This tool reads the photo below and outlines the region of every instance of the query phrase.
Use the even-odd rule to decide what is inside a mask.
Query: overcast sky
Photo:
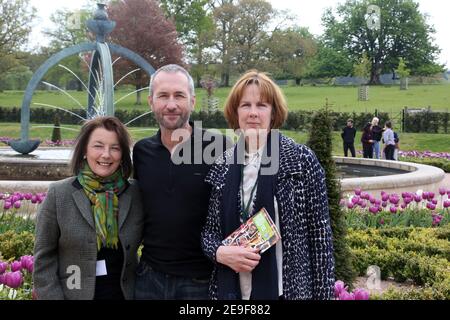
[[[298,17],[297,24],[301,26],[308,27],[313,34],[318,35],[322,34],[321,17],[323,12],[326,7],[334,7],[339,3],[344,2],[342,0],[269,0],[276,9],[287,9]],[[421,12],[429,15],[429,23],[433,25],[436,29],[435,42],[442,50],[439,61],[446,64],[450,68],[450,39],[448,35],[450,28],[450,1],[436,0],[415,0],[419,2]],[[31,4],[37,9],[38,18],[35,23],[35,27],[36,31],[31,36],[33,47],[46,42],[40,32],[45,27],[52,27],[48,17],[58,8],[78,9],[82,7],[88,0],[60,0],[56,1],[42,0],[30,0]]]

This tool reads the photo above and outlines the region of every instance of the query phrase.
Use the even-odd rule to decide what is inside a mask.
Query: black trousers
[[[371,158],[369,159],[373,158],[373,145],[363,145],[363,158]]]
[[[387,145],[385,148],[385,156],[386,160],[395,160],[394,157],[395,146],[393,145]]]
[[[348,156],[348,150],[350,150],[352,157],[356,157],[355,146],[354,148],[354,143],[352,143],[344,142],[343,145],[345,158],[346,157]]]

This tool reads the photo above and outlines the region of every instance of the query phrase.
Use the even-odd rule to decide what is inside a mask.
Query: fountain
[[[150,76],[155,70],[147,61],[137,54],[130,50],[118,45],[105,42],[105,37],[115,28],[115,22],[108,19],[104,4],[99,3],[93,19],[87,21],[87,27],[96,37],[95,42],[88,42],[79,44],[66,48],[52,56],[41,65],[34,74],[26,88],[21,108],[21,139],[9,141],[9,145],[16,151],[22,154],[28,154],[35,150],[40,144],[40,140],[29,140],[30,113],[30,103],[34,92],[40,82],[49,69],[56,65],[63,59],[73,55],[85,52],[93,52],[90,68],[88,90],[87,118],[91,118],[97,115],[114,115],[114,89],[111,53],[127,58],[143,69]],[[100,92],[102,97],[100,105],[96,108],[95,105],[95,98]],[[71,97],[66,91],[65,93]],[[65,91],[54,86],[60,90]]]

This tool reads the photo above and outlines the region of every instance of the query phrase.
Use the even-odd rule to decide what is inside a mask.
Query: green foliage
[[[0,234],[0,255],[6,260],[15,260],[19,258],[24,255],[33,255],[34,241],[34,235],[27,231],[25,231],[18,233],[12,230],[10,230]]]
[[[438,229],[426,228],[397,228],[356,230],[350,229],[347,238],[352,251],[355,256],[354,265],[360,275],[364,275],[369,265],[376,265],[380,267],[382,279],[392,276],[397,282],[403,282],[409,279],[423,288],[402,292],[391,290],[380,296],[374,298],[379,299],[450,299],[450,245],[449,241],[450,233],[450,226]]]
[[[426,209],[409,208],[401,212],[393,214],[387,211],[383,211],[374,215],[367,210],[361,211],[359,209],[345,210],[345,220],[348,228],[358,229],[375,228],[407,227],[433,227],[433,219],[430,210]],[[439,225],[442,226],[450,224],[450,214],[448,210],[443,210],[439,212],[443,217]]]
[[[404,60],[401,56],[399,59],[399,63],[397,69],[395,70],[399,77],[401,78],[405,78],[409,76],[410,74],[410,70],[408,69]]]
[[[54,126],[53,128],[51,141],[56,143],[60,143],[62,141],[61,134],[60,122],[60,118],[58,113],[56,113],[54,117]]]
[[[422,164],[429,165],[440,168],[447,173],[450,173],[450,160],[442,159],[430,159],[422,158],[424,159],[407,157],[403,157],[400,159],[401,161],[412,162]]]
[[[346,2],[338,5],[334,13],[332,9],[328,9],[323,16],[322,20],[325,28],[324,37],[324,43],[329,47],[344,52],[355,61],[362,56],[363,52],[367,52],[371,65],[370,84],[380,84],[379,76],[383,72],[389,72],[397,67],[398,59],[402,57],[409,62],[413,73],[419,71],[419,67],[425,65],[437,65],[436,61],[439,48],[432,43],[432,35],[436,32],[427,22],[426,17],[420,12],[418,3],[413,0],[408,1],[386,0],[347,0]],[[377,5],[380,9],[380,22],[379,30],[369,23],[368,5]]]
[[[352,72],[352,64],[346,56],[340,51],[327,47],[322,44],[319,44],[317,53],[314,57],[310,65],[308,76],[312,78],[331,78],[339,76],[349,76]]]
[[[366,52],[364,52],[362,56],[358,61],[358,63],[354,65],[354,69],[353,74],[358,77],[364,78],[368,78],[370,75],[371,66],[371,62],[370,62]]]
[[[356,276],[352,266],[352,256],[345,239],[346,235],[346,227],[344,219],[344,213],[339,204],[340,198],[340,188],[336,178],[336,167],[332,155],[332,120],[329,110],[325,107],[314,114],[311,120],[311,128],[309,138],[307,144],[315,153],[325,171],[327,188],[328,202],[332,230],[333,232],[333,241],[335,264],[335,278],[351,284]]]

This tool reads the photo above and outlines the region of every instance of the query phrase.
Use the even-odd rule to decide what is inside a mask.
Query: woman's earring
[[[83,157],[83,160],[87,160],[85,159],[87,158],[85,154]]]

